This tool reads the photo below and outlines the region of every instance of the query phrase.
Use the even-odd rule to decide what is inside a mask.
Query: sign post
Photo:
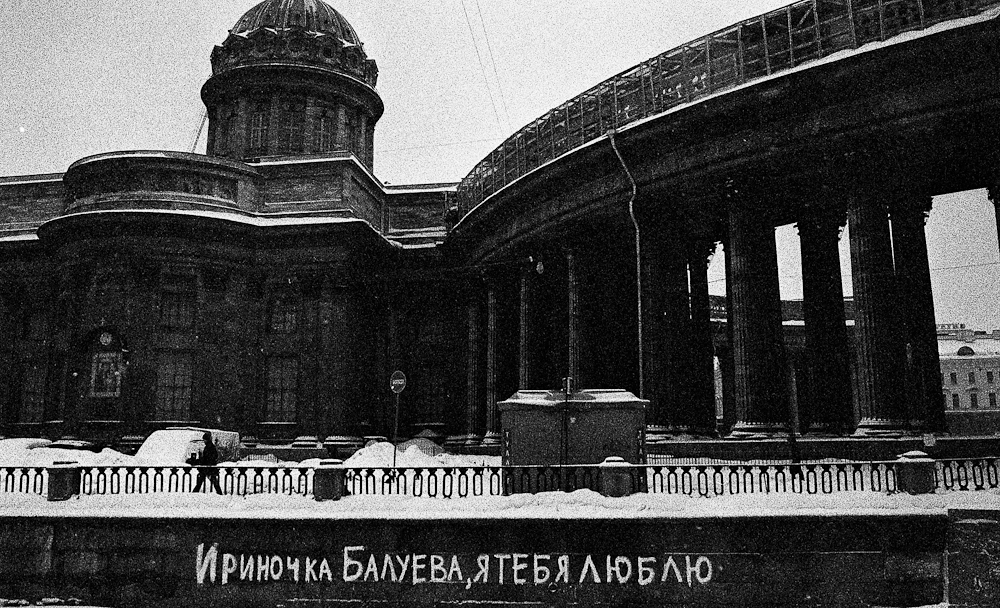
[[[395,395],[395,410],[394,425],[392,441],[394,446],[393,459],[393,470],[396,466],[396,440],[398,436],[398,431],[400,411],[400,393],[406,388],[406,379],[405,374],[401,371],[397,370],[392,373],[390,380],[390,388]]]

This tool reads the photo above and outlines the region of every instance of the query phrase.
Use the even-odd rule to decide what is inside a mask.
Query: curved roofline
[[[175,160],[218,168],[220,167],[245,174],[254,177],[261,177],[260,173],[245,163],[224,158],[195,153],[172,151],[142,150],[127,150],[121,151],[108,152],[87,156],[72,163],[67,170],[67,174],[85,165],[104,161],[133,159],[138,160]]]
[[[766,18],[792,14],[793,9],[808,10],[816,4],[810,0],[799,1],[721,29],[666,51],[607,79],[562,103],[519,129],[482,159],[461,181],[459,192],[462,219],[510,185],[563,157],[603,139],[611,131],[622,131],[708,99],[827,62],[955,28],[997,18],[1000,13],[997,0],[980,0],[979,6],[953,14],[920,20],[919,26],[889,32],[882,39],[859,41],[852,27],[853,45],[824,48],[815,56],[807,56],[788,67],[767,68],[766,75],[746,77],[747,60],[742,41],[743,28],[762,27]],[[718,59],[715,55],[702,67],[689,65],[687,55],[700,52],[732,41],[733,35],[740,43],[738,52],[730,50],[729,57],[738,63],[736,75],[727,80],[713,79],[713,68]],[[571,139],[570,120],[579,119],[582,143],[557,150],[556,131],[569,144]],[[630,105],[624,105],[625,122],[620,122],[619,84],[623,90],[622,95],[639,93],[630,102],[637,104],[633,117],[629,115]],[[598,120],[588,140],[582,127],[590,101],[589,117]],[[511,176],[506,170],[506,160],[512,155],[516,168]],[[675,68],[683,62],[683,69],[670,72],[664,65],[673,63]],[[665,102],[668,90],[674,100],[669,105]],[[658,86],[660,90],[660,104],[655,103]],[[848,17],[852,19],[859,11],[855,9]],[[538,127],[547,122],[547,132]]]

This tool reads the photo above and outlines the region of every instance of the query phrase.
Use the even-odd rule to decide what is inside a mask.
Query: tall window
[[[314,148],[316,152],[328,152],[336,149],[336,118],[334,112],[328,109],[324,109],[316,122]]]
[[[996,393],[989,393],[989,404],[990,408],[997,408],[997,397]]]
[[[304,107],[298,103],[287,103],[281,105],[280,124],[278,148],[279,152],[298,153],[303,151],[304,115]]]
[[[958,384],[957,376],[957,372],[951,372],[950,375],[950,380],[951,384],[956,385]]]
[[[166,275],[163,279],[160,306],[160,323],[163,328],[176,331],[193,329],[195,319],[197,302],[197,279],[192,275]]]
[[[266,419],[270,422],[296,422],[297,412],[298,362],[296,358],[277,356],[268,358],[266,363],[267,367]]]
[[[987,376],[987,383],[992,384],[994,383],[994,372],[991,370],[986,372]]]
[[[190,412],[192,388],[192,368],[190,355],[186,353],[161,353],[157,371],[156,400],[156,416],[158,420],[168,420],[181,421],[190,419]]]
[[[971,393],[970,396],[970,408],[973,409],[978,409],[978,395],[975,393]]]
[[[294,331],[297,325],[298,307],[294,299],[288,298],[278,298],[272,303],[270,319],[270,331],[278,333],[289,333]]]
[[[976,383],[976,379],[975,372],[969,372],[968,375],[968,380],[969,384],[974,384]]]
[[[960,396],[957,394],[953,394],[952,397],[952,405],[953,409],[959,409],[961,404],[960,401]]]
[[[268,137],[268,108],[264,103],[256,107],[250,117],[250,132],[249,151],[252,153],[263,153],[266,149]]]
[[[25,368],[22,380],[20,409],[18,418],[19,422],[41,422],[44,418],[44,410],[46,379],[46,369],[41,365],[29,363]]]

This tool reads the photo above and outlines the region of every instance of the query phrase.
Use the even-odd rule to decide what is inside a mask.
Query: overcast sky
[[[506,136],[558,104],[621,70],[684,42],[788,3],[783,0],[622,0],[334,0],[330,3],[352,23],[380,70],[378,89],[387,109],[376,130],[375,171],[380,180],[395,184],[457,181]],[[127,149],[204,150],[204,136],[194,145],[204,112],[198,91],[210,74],[209,54],[240,16],[256,2],[249,0],[53,0],[0,0],[0,171],[0,175],[61,172],[73,161],[93,153]],[[982,191],[938,198],[927,227],[938,322],[964,322],[978,329],[1000,328],[1000,271],[995,216]],[[799,255],[794,228],[778,229],[783,298],[801,298]],[[724,293],[721,258],[712,263],[712,292]],[[846,293],[851,294],[845,241],[844,246]]]

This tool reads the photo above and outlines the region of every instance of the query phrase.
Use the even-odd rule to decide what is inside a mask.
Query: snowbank
[[[388,442],[372,442],[344,461],[346,467],[358,468],[391,467],[393,463],[393,453],[396,449],[396,467],[459,467],[482,466],[501,466],[500,457],[491,456],[454,455],[445,453],[441,447],[429,440],[419,438],[400,443],[397,447]]]
[[[69,461],[76,462],[83,466],[103,466],[126,465],[135,463],[133,457],[107,448],[98,453],[86,450],[55,448],[46,447],[53,442],[43,439],[5,439],[0,441],[0,466],[9,467],[44,467],[60,461]]]

